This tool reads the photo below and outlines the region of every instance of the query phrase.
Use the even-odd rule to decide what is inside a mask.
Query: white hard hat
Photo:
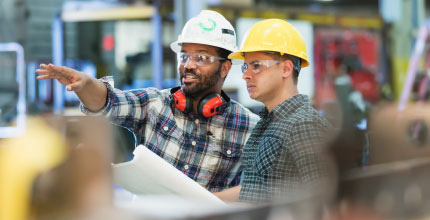
[[[190,19],[185,25],[182,31],[181,35],[178,36],[178,40],[170,44],[171,49],[176,53],[180,52],[182,43],[192,43],[203,44],[217,47],[225,49],[232,52],[237,50],[236,39],[236,34],[234,29],[230,22],[225,19],[222,15],[217,12],[209,10],[202,10],[200,14]]]

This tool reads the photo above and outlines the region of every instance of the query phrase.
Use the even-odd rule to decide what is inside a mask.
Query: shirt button
[[[196,141],[192,141],[192,145],[195,146],[196,145]]]
[[[168,131],[168,127],[166,126],[163,127],[164,131]]]
[[[229,155],[232,153],[231,150],[227,150],[226,153]]]
[[[187,165],[185,165],[184,168],[186,170],[190,167]]]
[[[199,120],[197,119],[195,119],[195,124],[199,124]]]

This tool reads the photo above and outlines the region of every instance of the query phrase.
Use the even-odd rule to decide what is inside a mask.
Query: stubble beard
[[[203,94],[207,93],[207,91],[213,89],[216,85],[221,79],[221,66],[222,68],[221,64],[218,69],[210,74],[198,74],[192,69],[185,69],[184,72],[180,73],[181,77],[181,83],[182,89],[184,93],[187,97],[194,98]],[[194,85],[188,85],[184,84],[182,78],[183,80],[184,75],[188,73],[189,74],[193,74],[198,80],[198,82],[193,84]]]

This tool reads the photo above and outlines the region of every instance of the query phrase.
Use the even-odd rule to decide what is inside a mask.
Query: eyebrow
[[[258,60],[253,60],[249,62],[245,62],[247,63],[250,64],[261,61],[257,59]]]
[[[198,50],[197,53],[206,53],[210,55],[209,51],[202,49],[204,50]],[[183,53],[187,53],[187,52],[181,49],[182,54]]]

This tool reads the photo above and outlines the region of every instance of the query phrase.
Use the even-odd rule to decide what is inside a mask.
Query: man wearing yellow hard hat
[[[320,189],[327,193],[334,185],[334,167],[323,145],[326,133],[332,126],[310,105],[308,97],[298,93],[297,84],[300,69],[309,65],[307,58],[304,40],[298,31],[288,22],[278,19],[268,19],[256,23],[248,32],[239,50],[229,55],[229,59],[241,59],[245,61],[242,66],[243,78],[246,82],[248,91],[251,98],[264,103],[265,107],[260,114],[261,118],[243,149],[244,169],[240,186],[226,190],[217,194],[221,199],[233,201],[240,201],[252,203],[264,203],[282,200],[292,201],[315,195]]]

